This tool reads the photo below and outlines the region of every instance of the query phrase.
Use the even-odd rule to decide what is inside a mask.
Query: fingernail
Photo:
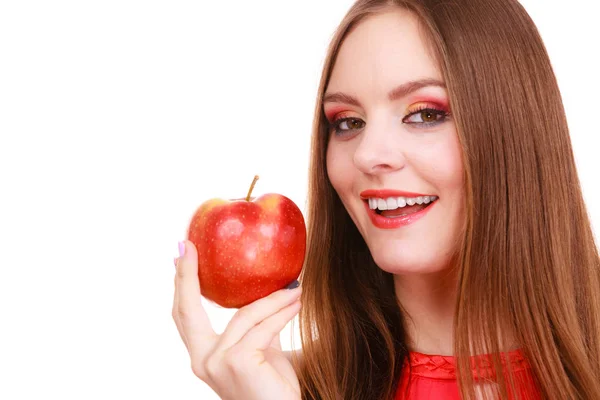
[[[179,242],[178,244],[178,248],[180,257],[183,257],[185,253],[185,243],[183,242]]]
[[[294,289],[300,286],[300,284],[298,280],[295,280],[287,286],[286,285],[286,289]]]

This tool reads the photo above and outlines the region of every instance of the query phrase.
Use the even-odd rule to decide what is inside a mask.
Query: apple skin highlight
[[[285,287],[299,277],[304,262],[306,247],[306,229],[303,216],[300,210],[292,200],[280,194],[270,193],[261,196],[251,201],[214,199],[204,202],[193,215],[186,236],[196,247],[198,254],[198,273],[202,295],[206,298],[225,308],[240,308]]]

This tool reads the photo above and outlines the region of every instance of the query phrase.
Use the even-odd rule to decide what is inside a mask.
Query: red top
[[[409,352],[409,359],[405,363],[400,384],[394,400],[416,400],[431,399],[460,400],[459,391],[456,374],[456,364],[453,356],[428,355],[416,352]],[[533,400],[542,399],[536,387],[530,366],[521,350],[515,350],[507,353],[513,369],[516,390],[521,396],[516,398]],[[494,379],[495,373],[492,358],[487,356],[476,356],[472,358],[474,378]],[[479,374],[475,373],[475,367],[479,363]],[[509,399],[514,399],[515,397],[509,393]]]

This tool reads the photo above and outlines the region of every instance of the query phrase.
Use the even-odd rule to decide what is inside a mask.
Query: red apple
[[[306,242],[306,229],[302,213],[293,201],[282,195],[273,193],[265,194],[253,200],[250,196],[258,176],[256,176],[245,199],[232,200],[216,199],[207,200],[197,209],[192,218],[187,233],[187,238],[196,246],[198,254],[198,273],[202,295],[208,299],[225,308],[239,308],[286,286],[298,278],[304,262]]]

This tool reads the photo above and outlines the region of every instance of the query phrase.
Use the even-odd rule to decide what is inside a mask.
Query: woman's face
[[[349,214],[364,238],[378,266],[384,270],[396,274],[436,272],[449,266],[459,238],[464,219],[464,181],[460,145],[448,105],[448,98],[441,75],[421,36],[417,20],[413,15],[402,10],[395,10],[363,20],[346,38],[339,52],[324,99],[324,111],[330,124],[330,139],[327,151],[327,170],[329,178]]]

